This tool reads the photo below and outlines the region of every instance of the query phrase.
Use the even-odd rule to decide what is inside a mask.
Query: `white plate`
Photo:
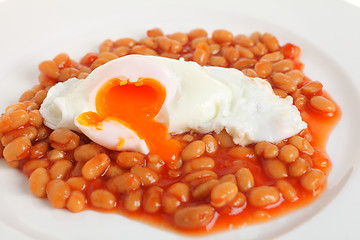
[[[78,59],[87,52],[92,51],[106,38],[114,39],[130,36],[141,38],[147,29],[160,26],[165,32],[186,31],[196,27],[202,27],[210,31],[219,28],[229,29],[235,33],[244,33],[249,34],[254,31],[270,32],[277,36],[282,44],[290,42],[300,46],[302,50],[302,60],[305,64],[305,74],[312,79],[320,81],[342,109],[341,121],[333,132],[328,143],[328,152],[333,162],[333,169],[328,180],[328,187],[320,199],[308,207],[274,221],[241,229],[208,236],[203,239],[261,239],[265,238],[294,239],[312,238],[331,239],[347,238],[352,239],[360,238],[357,217],[360,213],[359,197],[360,175],[357,169],[360,147],[357,140],[360,135],[360,121],[358,69],[358,60],[360,36],[358,24],[360,20],[360,9],[341,1],[255,1],[181,1],[174,3],[165,0],[139,1],[126,2],[105,0],[99,1],[47,1],[7,0],[0,2],[0,110],[3,111],[6,106],[17,101],[21,93],[36,83],[38,63],[45,59],[50,59],[60,52],[68,52],[73,59]],[[112,214],[102,214],[90,211],[74,214],[64,210],[53,209],[47,201],[33,197],[28,187],[28,181],[22,174],[0,162],[0,235],[2,239],[130,239],[190,239]]]

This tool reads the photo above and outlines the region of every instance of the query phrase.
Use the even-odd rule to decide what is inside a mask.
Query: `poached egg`
[[[81,80],[74,78],[57,84],[50,89],[40,109],[45,125],[53,129],[62,127],[83,133],[96,143],[113,150],[125,150],[156,154],[166,161],[172,161],[177,157],[181,149],[180,143],[170,137],[168,133],[175,134],[186,132],[191,130],[200,133],[219,132],[224,128],[233,139],[234,143],[244,146],[251,143],[263,141],[277,142],[292,136],[308,126],[302,121],[299,110],[292,104],[292,97],[281,98],[274,94],[270,84],[265,80],[258,78],[249,78],[237,69],[216,67],[203,67],[194,62],[189,62],[154,56],[129,55],[108,62],[92,71],[86,79]]]

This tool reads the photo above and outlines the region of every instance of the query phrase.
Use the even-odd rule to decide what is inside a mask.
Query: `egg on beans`
[[[153,56],[129,55],[111,61],[97,68],[85,79],[81,80],[73,78],[65,82],[59,83],[51,88],[40,109],[45,125],[53,129],[63,127],[82,132],[96,143],[113,150],[125,150],[136,151],[146,154],[151,153],[156,154],[166,161],[171,161],[177,157],[181,149],[181,144],[168,135],[186,132],[191,130],[199,133],[218,132],[225,128],[236,144],[244,145],[261,141],[277,142],[296,134],[306,127],[306,123],[302,121],[299,111],[292,103],[292,97],[281,98],[275,95],[269,83],[263,79],[246,77],[242,72],[236,69],[216,67],[203,67],[194,62],[189,62]]]

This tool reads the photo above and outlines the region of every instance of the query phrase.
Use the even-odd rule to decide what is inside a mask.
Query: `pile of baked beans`
[[[115,41],[106,40],[100,45],[98,53],[88,53],[78,63],[62,52],[53,59],[40,63],[39,84],[22,94],[18,103],[8,107],[0,119],[1,151],[7,165],[21,170],[29,179],[30,189],[36,197],[48,199],[55,208],[66,208],[72,212],[78,212],[88,209],[121,212],[130,217],[150,220],[182,232],[204,232],[214,229],[218,230],[266,220],[311,202],[323,191],[331,164],[324,150],[327,136],[340,114],[338,108],[323,90],[322,84],[304,77],[299,59],[300,48],[292,44],[281,45],[272,34],[255,32],[248,36],[241,34],[235,36],[227,30],[215,30],[210,36],[204,29],[195,29],[187,33],[178,32],[166,35],[158,28],[147,31],[147,36],[139,41],[131,38],[122,38]],[[146,155],[136,152],[118,152],[106,149],[90,140],[82,134],[66,129],[51,130],[44,125],[39,109],[50,87],[73,77],[84,79],[93,70],[109,61],[130,54],[153,55],[196,62],[201,65],[237,68],[248,76],[266,78],[271,84],[275,93],[281,97],[291,96],[309,127],[296,135],[277,143],[261,142],[243,147],[234,144],[227,132],[200,134],[190,132],[172,137],[180,141],[183,147],[180,157],[173,162],[165,162],[157,155]]]

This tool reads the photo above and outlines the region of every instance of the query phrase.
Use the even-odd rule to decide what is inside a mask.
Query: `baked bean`
[[[169,38],[175,40],[179,42],[183,45],[185,45],[188,41],[188,35],[184,33],[178,32],[168,35]]]
[[[295,146],[300,152],[305,153],[311,155],[314,153],[314,149],[309,142],[305,139],[299,136],[294,136],[290,138],[289,139],[289,143]]]
[[[113,53],[119,57],[121,57],[129,54],[130,50],[130,48],[126,46],[120,46],[113,50]]]
[[[300,181],[301,186],[306,190],[313,193],[314,194],[318,194],[320,190],[325,184],[326,180],[326,176],[325,175],[321,170],[317,169],[309,169],[305,174],[301,176]]]
[[[50,151],[47,154],[47,158],[51,161],[56,161],[64,158],[65,156],[65,152],[64,152],[60,150],[54,149]]]
[[[206,197],[210,196],[212,190],[218,183],[219,185],[219,180],[215,179],[210,179],[212,180],[209,180],[200,184],[193,189],[192,194],[193,198],[200,200],[203,199],[208,198]]]
[[[242,58],[240,59],[233,64],[232,67],[238,69],[238,70],[242,70],[248,68],[253,68],[257,62],[255,59],[252,59]]]
[[[221,147],[232,147],[236,145],[234,144],[231,136],[227,133],[225,129],[219,133],[215,133],[214,136],[214,137],[218,142]]]
[[[301,87],[301,91],[304,95],[308,96],[312,96],[319,93],[322,90],[323,86],[320,82],[314,81],[315,82],[310,82],[305,84],[305,85]]]
[[[82,58],[81,57],[80,64],[82,65],[90,67],[94,61],[98,58],[98,54],[96,53],[90,53],[92,52],[88,53]]]
[[[15,110],[15,111],[7,113],[1,116],[0,121],[0,132],[2,133],[13,130],[25,125],[28,122],[29,118],[29,117],[26,111],[24,110]]]
[[[305,154],[300,154],[300,158],[302,158],[308,163],[310,167],[313,167],[313,163],[312,159],[309,155]]]
[[[262,60],[268,60],[268,61],[273,63],[276,62],[280,61],[284,59],[284,55],[279,51],[275,51],[277,52],[274,52],[266,54],[259,59]]]
[[[18,110],[24,110],[25,112],[26,108],[26,107],[24,103],[15,103],[17,104],[13,104],[9,106],[5,109],[5,113],[8,114],[9,114]]]
[[[44,74],[54,79],[55,79],[59,78],[60,74],[59,69],[57,65],[54,61],[50,60],[46,60],[48,61],[44,61],[39,64],[39,70]]]
[[[48,160],[44,159],[30,159],[32,160],[27,160],[23,165],[23,169],[22,169],[25,174],[29,174],[30,173],[38,168],[47,168],[50,164],[50,162]]]
[[[137,176],[131,173],[126,173],[122,174],[111,179],[107,182],[107,187],[110,191],[120,193],[124,193],[132,190],[136,190],[140,188],[141,184],[141,179]]]
[[[80,191],[74,190],[76,191],[72,191],[68,200],[66,206],[71,212],[80,212],[84,210],[85,208],[86,202],[86,198],[84,194]]]
[[[91,69],[93,70],[100,66],[101,66],[106,63],[110,61],[109,60],[104,58],[97,58],[90,66]]]
[[[70,170],[73,166],[72,162],[68,160],[57,160],[59,161],[55,161],[53,165],[51,167],[49,171],[51,179],[64,179],[67,175]]]
[[[7,145],[5,147],[3,151],[3,155],[6,160],[9,161],[18,160],[26,158],[29,154],[30,146],[31,148],[31,143],[28,137],[24,136],[16,138]]]
[[[180,170],[169,169],[167,172],[168,176],[172,178],[177,178],[181,175],[182,171]]]
[[[179,206],[181,206],[181,202],[175,197],[171,195],[166,194],[162,196],[162,209],[165,213],[170,214],[174,213]]]
[[[299,156],[299,152],[297,148],[294,146],[290,144],[283,146],[280,150],[279,155],[279,159],[287,163],[295,161]]]
[[[43,118],[39,111],[40,110],[33,110],[31,111],[30,111],[28,115],[29,115],[29,124],[33,125],[31,126],[39,127],[41,126],[43,122]]]
[[[30,189],[35,196],[41,198],[46,196],[46,186],[50,179],[49,175],[46,169],[41,167],[42,168],[37,168],[36,170],[32,172],[29,179]]]
[[[65,182],[67,182],[71,189],[76,190],[82,191],[86,189],[87,188],[87,184],[88,184],[86,180],[82,177],[71,177]]]
[[[143,193],[141,189],[137,189],[139,190],[130,191],[125,194],[124,201],[124,206],[127,210],[131,211],[135,211],[139,209],[141,206]]]
[[[288,59],[283,59],[285,60],[281,60],[277,62],[273,63],[273,71],[276,72],[280,72],[282,73],[287,72],[293,69],[294,65],[293,67],[293,63],[292,61]]]
[[[208,180],[217,178],[217,174],[213,171],[209,170],[201,170],[199,171],[193,172],[186,175],[183,179],[186,182],[191,184],[192,186],[197,185]]]
[[[163,190],[161,187],[157,186],[152,186],[146,190],[144,194],[143,201],[143,208],[145,212],[150,213],[155,213],[160,210],[161,206],[161,196],[163,192]]]
[[[273,178],[277,179],[287,177],[288,175],[286,166],[282,161],[275,159],[264,160],[264,165],[263,165],[265,173],[270,177]]]
[[[194,171],[208,169],[213,169],[215,165],[215,161],[212,158],[208,157],[200,157],[195,159],[189,160],[185,163],[183,169],[184,173],[188,173]]]
[[[85,179],[89,180],[94,179],[102,175],[106,172],[110,165],[110,161],[111,161],[107,154],[103,153],[102,153],[92,158],[92,159],[86,162],[82,169],[82,174]]]
[[[250,69],[247,68],[242,70],[243,74],[244,74],[248,77],[254,78],[259,76],[257,74],[254,70]]]
[[[277,146],[268,142],[260,142],[255,145],[255,151],[257,155],[262,156],[266,159],[271,159],[277,157],[279,153],[279,150]]]
[[[216,139],[211,135],[208,134],[206,135],[202,138],[202,140],[205,144],[205,151],[209,154],[214,154],[218,149],[218,145]]]
[[[238,193],[238,189],[236,184],[229,182],[224,182],[217,185],[212,189],[211,194],[211,205],[215,207],[221,207],[225,205],[235,198],[236,194]]]
[[[168,188],[166,192],[170,194],[180,201],[184,203],[188,202],[190,198],[190,188],[185,184],[180,182],[172,184],[169,188]]]
[[[201,156],[205,151],[205,144],[204,142],[200,140],[196,140],[188,145],[182,150],[181,155],[184,160],[188,160],[196,158]]]
[[[162,172],[165,166],[165,162],[157,155],[149,155],[148,160],[146,164],[147,167],[157,173],[158,173]]]
[[[221,50],[223,57],[225,57],[228,63],[229,62],[231,64],[235,62],[239,59],[240,55],[239,51],[235,47],[229,46],[227,47],[223,47]]]
[[[299,177],[306,173],[306,172],[310,167],[309,163],[305,160],[303,158],[299,157],[294,162],[289,165],[288,170],[290,176],[293,177]]]
[[[237,182],[238,187],[241,192],[246,192],[253,188],[255,184],[253,175],[249,169],[245,168],[240,168],[235,174],[235,175]]]
[[[58,80],[58,81],[63,82],[71,78],[77,77],[80,73],[80,71],[78,69],[74,68],[65,68],[61,70],[60,73]]]
[[[183,162],[181,158],[178,158],[174,161],[170,162],[166,162],[167,167],[171,169],[172,170],[177,170],[181,168],[183,164]]]
[[[166,52],[170,52],[169,51],[171,47],[171,39],[168,39],[170,38],[163,36],[161,36],[157,38],[157,43],[160,49]]]
[[[288,181],[284,180],[278,180],[275,185],[281,193],[284,199],[289,202],[294,202],[299,199],[298,198],[297,193],[295,189]]]
[[[235,47],[238,52],[239,52],[239,56],[242,58],[246,58],[249,59],[254,58],[254,54],[247,48],[237,45]]]
[[[160,56],[174,59],[179,59],[181,57],[180,54],[176,53],[166,52],[164,52],[160,54]]]
[[[294,100],[294,104],[300,111],[304,109],[305,108],[307,103],[307,99],[304,95],[300,95],[299,97]]]
[[[68,54],[64,53],[61,53],[57,55],[53,60],[57,65],[61,69],[66,67],[70,65],[71,63],[70,56],[69,58]]]
[[[120,167],[116,165],[110,165],[110,166],[107,171],[106,170],[105,176],[109,178],[112,178],[119,175],[123,174],[126,171]]]
[[[50,143],[53,148],[58,149],[64,151],[68,151],[73,150],[79,145],[80,137],[69,129],[59,128],[57,129],[56,129],[51,133],[49,137]]]
[[[85,162],[88,161],[101,153],[105,152],[104,148],[99,145],[95,144],[85,144],[76,148],[74,152],[74,159],[77,161]]]
[[[38,104],[33,101],[27,101],[23,102],[25,106],[27,111],[38,110],[40,107]],[[30,122],[30,119],[29,120]]]
[[[158,45],[156,39],[153,37],[147,37],[142,39],[138,42],[141,44],[146,46],[147,47],[154,49],[156,49]]]
[[[256,63],[254,68],[255,70],[255,71],[260,78],[266,78],[271,75],[272,71],[272,65],[269,61],[265,60],[261,60]]]
[[[204,29],[198,28],[196,29],[192,29],[194,30],[190,31],[188,35],[190,39],[194,39],[200,37],[207,37],[208,34],[207,33]]]
[[[50,135],[51,131],[50,129],[44,126],[42,126],[38,128],[38,132],[37,137],[38,140],[44,140],[46,138]]]
[[[249,203],[253,206],[256,207],[262,208],[276,203],[280,200],[280,194],[276,187],[268,186],[258,186],[260,187],[255,187],[249,191],[248,198]]]
[[[149,55],[156,56],[157,54],[154,50],[143,45],[137,45],[132,48],[131,47],[130,53],[133,54]]]
[[[269,33],[264,33],[261,38],[261,40],[265,45],[267,49],[271,52],[278,51],[280,48],[279,43],[276,37]]]
[[[209,47],[207,43],[198,43],[195,50],[193,54],[193,61],[197,62],[198,64],[202,66],[207,64],[208,61],[210,56],[210,51]]]
[[[202,205],[192,206],[183,207],[178,209],[174,214],[174,221],[177,226],[182,228],[189,229],[193,229],[203,227],[210,223],[213,218],[215,214],[215,210],[209,205],[205,204]]]
[[[149,186],[154,184],[158,182],[159,181],[159,177],[156,172],[153,171],[146,167],[137,166],[133,166],[130,171],[131,173],[137,175],[139,178],[140,176],[141,181],[144,186]]]
[[[207,44],[207,38],[205,37],[200,37],[193,39],[191,42],[191,47],[195,49],[196,49],[198,44],[202,43],[203,44]]]
[[[214,66],[222,67],[226,67],[228,66],[228,62],[227,61],[224,57],[220,56],[211,56],[209,60],[209,65]]]
[[[194,140],[194,138],[191,134],[188,134],[184,135],[181,139],[181,140],[186,142],[190,142]]]
[[[164,35],[162,30],[159,28],[154,28],[147,31],[147,35],[148,37],[152,37],[163,36]]]
[[[220,183],[227,182],[231,182],[235,184],[237,184],[237,182],[236,178],[234,174],[227,174],[223,176],[220,178],[219,177],[219,181]]]
[[[113,41],[109,39],[107,39],[101,43],[99,47],[99,52],[101,53],[106,52],[110,52],[111,49],[114,45]]]
[[[243,207],[246,202],[246,198],[245,194],[241,193],[243,192],[238,192],[234,198],[230,201],[228,205],[232,207],[233,208],[238,208]]]
[[[288,76],[282,73],[274,73],[272,76],[272,81],[276,87],[290,93],[295,91],[297,88],[295,81],[294,81]]]
[[[336,109],[335,104],[326,98],[322,96],[315,96],[310,99],[310,105],[317,110],[328,113],[332,113],[335,112]]]
[[[254,46],[254,41],[246,36],[242,34],[241,34],[234,36],[233,42],[236,44],[238,44],[242,46],[247,48],[250,47]]]
[[[48,143],[44,141],[42,141],[37,143],[30,148],[30,155],[29,153],[30,158],[40,158],[44,156],[47,153],[48,149]]]
[[[210,44],[209,47],[210,53],[213,55],[215,55],[219,53],[221,48],[219,44]],[[216,56],[211,56],[214,57]],[[210,61],[211,63],[211,58]],[[221,62],[223,61],[222,59]]]
[[[71,193],[71,191],[70,187],[67,183],[60,179],[54,179],[49,182],[46,186],[46,193],[48,198],[52,205],[56,208],[64,208],[66,204],[66,202],[69,197]]]
[[[4,146],[8,145],[11,142],[17,138],[22,136],[26,137],[31,141],[35,140],[35,139],[37,136],[38,132],[36,128],[32,126],[27,126],[29,127],[26,127],[18,129],[5,133],[1,139],[1,144]]]
[[[33,90],[37,92],[38,91],[43,89],[43,85],[42,87],[39,83],[38,85],[33,86],[32,89]]]
[[[285,74],[290,77],[297,85],[301,84],[303,81],[304,76],[302,72],[296,69],[291,71],[290,71]]]
[[[93,206],[97,208],[104,209],[111,209],[115,207],[116,205],[116,198],[112,193],[107,190],[103,189],[97,189],[92,192],[90,196],[90,201]]]
[[[312,140],[312,136],[307,127],[305,130],[304,128],[301,132],[300,130],[299,136],[303,137],[304,138],[309,142],[313,141]]]
[[[57,82],[58,81],[54,79],[49,77],[42,73],[40,73],[38,77],[38,80],[41,86],[45,88],[51,87],[55,85]],[[43,90],[38,90],[33,99],[35,99],[36,94],[41,91]]]
[[[143,165],[145,161],[145,157],[143,154],[136,152],[120,152],[116,159],[116,163],[120,166],[124,168],[130,168],[137,165]]]
[[[45,90],[41,90],[37,92],[34,97],[34,101],[38,104],[40,105],[42,104],[44,99],[45,99],[47,95],[47,91]]]
[[[21,95],[20,99],[19,97],[19,102],[27,101],[32,99],[35,96],[36,92],[36,91],[31,89],[26,91]]]
[[[233,147],[229,149],[228,154],[232,157],[236,159],[241,159],[254,160],[255,158],[255,153],[253,149],[249,147],[244,147],[236,146],[238,147]]]
[[[226,30],[222,29],[218,29],[213,32],[212,37],[213,40],[219,43],[230,42],[231,42],[233,38],[233,34],[230,32]]]
[[[131,38],[121,38],[114,42],[114,46],[116,47],[125,46],[130,48],[131,47],[135,46],[136,44],[136,40],[135,40]]]
[[[260,57],[266,54],[267,52],[268,54],[268,51],[266,47],[263,43],[258,42],[257,44],[256,42],[256,45],[248,49],[257,57]]]

